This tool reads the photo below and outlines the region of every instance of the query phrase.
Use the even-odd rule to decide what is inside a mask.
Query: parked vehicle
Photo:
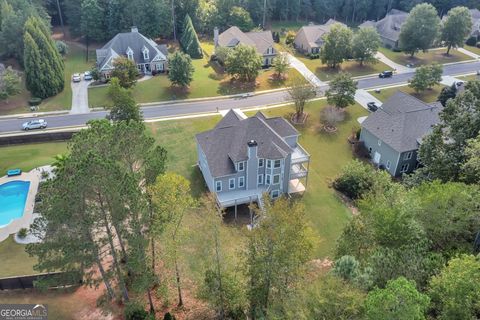
[[[81,82],[81,75],[78,73],[76,73],[72,75],[72,81],[75,82]]]
[[[456,81],[455,84],[457,88],[463,85],[465,83],[462,81]]]
[[[367,105],[368,110],[372,112],[376,112],[378,109],[378,107],[375,102],[368,102]]]
[[[85,73],[84,71],[84,79],[85,81],[89,81],[93,79],[93,78],[90,71],[86,71]]]
[[[386,70],[388,71],[384,71],[379,74],[379,78],[389,78],[393,76],[393,71],[392,71]]]
[[[22,128],[22,129],[26,131],[34,129],[45,129],[47,126],[47,122],[43,119],[35,119],[37,120],[33,120],[23,123]]]

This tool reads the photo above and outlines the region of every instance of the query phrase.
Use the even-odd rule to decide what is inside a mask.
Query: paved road
[[[190,102],[185,102],[166,105],[151,106],[142,108],[144,118],[148,119],[162,117],[179,116],[194,113],[199,113],[212,112],[229,109],[236,108],[242,109],[270,104],[284,103],[288,99],[285,91],[279,91],[270,93],[258,95],[242,99],[236,98]],[[93,119],[104,118],[107,112],[102,111],[83,114],[74,114],[50,116],[44,118],[48,121],[49,128],[55,128],[84,125],[87,121]],[[412,77],[413,72],[395,75],[393,78],[381,79],[374,77],[359,80],[358,87],[364,89],[400,84],[408,81]],[[444,66],[444,75],[455,75],[475,72],[480,69],[480,62],[466,63]],[[18,131],[25,119],[9,118],[0,120],[0,133]],[[325,91],[328,87],[322,86],[318,90]]]

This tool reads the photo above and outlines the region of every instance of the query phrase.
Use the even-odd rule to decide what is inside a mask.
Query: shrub
[[[400,48],[396,47],[391,50],[394,52],[402,52],[402,50]]]
[[[288,31],[286,35],[286,37],[285,41],[286,45],[288,45],[293,44],[296,35],[295,32],[291,31]]]
[[[476,36],[472,36],[468,38],[466,42],[467,45],[471,46],[475,46],[477,43],[477,38]]]
[[[63,56],[67,55],[69,51],[69,47],[68,46],[65,42],[59,40],[55,42],[56,47],[59,53]]]
[[[34,97],[30,98],[28,102],[29,104],[29,106],[37,106],[41,104],[42,100],[42,99],[37,97]]]
[[[20,239],[24,239],[27,235],[28,230],[26,228],[22,228],[18,231],[17,235]]]
[[[148,315],[147,311],[145,311],[144,307],[137,302],[131,302],[125,305],[124,314],[126,320],[144,320],[148,319]]]
[[[308,55],[310,59],[318,59],[320,58],[320,54],[318,53],[312,54],[314,53]]]
[[[333,183],[333,187],[347,196],[352,199],[356,199],[360,198],[372,188],[374,183],[374,170],[371,166],[364,164],[357,160],[354,160],[345,166],[342,171],[340,175],[335,179]]]

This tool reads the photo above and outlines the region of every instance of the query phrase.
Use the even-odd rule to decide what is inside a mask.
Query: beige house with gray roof
[[[214,28],[214,41],[215,47],[226,47],[233,48],[239,45],[246,45],[254,47],[259,55],[261,55],[263,59],[263,67],[269,66],[272,64],[277,52],[274,47],[274,43],[271,31],[249,32],[243,32],[237,26],[233,26],[219,34],[219,28]]]
[[[311,25],[305,26],[299,29],[296,35],[294,42],[294,46],[296,50],[304,54],[314,54],[319,53],[324,42],[324,36],[330,32],[332,26],[336,24],[340,24],[345,25],[333,19],[329,19],[326,24],[320,25]]]
[[[246,118],[231,109],[220,122],[211,130],[196,134],[198,165],[202,173],[209,191],[215,195],[218,205],[224,208],[255,202],[261,206],[261,199],[263,194],[267,193],[273,198],[285,195],[304,192],[307,184],[310,155],[298,144],[299,132],[287,121],[281,117],[268,118],[260,111],[254,117]]]

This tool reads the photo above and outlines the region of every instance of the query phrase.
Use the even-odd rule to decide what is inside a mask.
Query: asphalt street
[[[233,98],[197,101],[193,102],[184,102],[154,105],[142,108],[143,115],[145,119],[151,119],[165,117],[180,116],[190,114],[214,112],[218,110],[223,110],[235,108],[243,109],[283,103],[289,100],[286,91],[277,91],[272,93],[260,94],[245,98]],[[54,115],[42,117],[47,120],[49,129],[84,125],[88,120],[104,118],[108,112],[105,111],[98,111],[82,114],[74,114]],[[395,75],[391,78],[383,79],[376,77],[365,78],[358,80],[358,89],[367,89],[388,86],[405,83],[413,76],[413,72],[399,74]],[[475,72],[480,69],[480,62],[474,62],[462,63],[444,66],[444,75],[448,75],[452,76],[457,75]],[[22,123],[28,121],[28,118],[5,118],[0,120],[0,133],[20,131]],[[328,86],[319,87],[319,92],[324,92]]]

